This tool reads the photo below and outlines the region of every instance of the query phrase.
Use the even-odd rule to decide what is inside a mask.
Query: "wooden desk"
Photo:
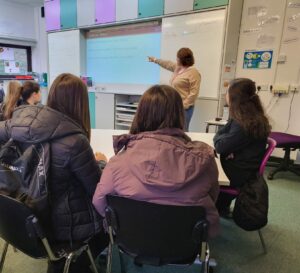
[[[212,120],[207,120],[209,121],[205,121],[206,125],[206,133],[210,132],[209,131],[209,127],[212,125],[213,125],[217,127],[221,126],[225,126],[226,125],[228,121],[226,120],[218,120],[220,121]]]
[[[108,158],[108,159],[114,156],[112,136],[115,135],[119,135],[128,133],[128,130],[120,130],[100,129],[92,129],[91,136],[91,145],[94,151],[103,152]],[[213,139],[214,133],[198,133],[188,132],[187,135],[189,135],[192,140],[196,140],[204,142],[213,147]],[[219,172],[219,185],[229,185],[229,181],[222,168],[219,158],[216,158],[216,160]]]

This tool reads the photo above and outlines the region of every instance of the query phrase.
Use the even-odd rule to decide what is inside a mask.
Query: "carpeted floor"
[[[210,242],[211,255],[217,262],[217,267],[213,268],[215,273],[299,273],[300,271],[300,178],[295,175],[287,173],[276,174],[276,180],[268,181],[270,196],[269,223],[262,231],[268,249],[268,253],[264,255],[260,242],[259,237],[257,232],[247,232],[240,229],[231,221],[223,219],[221,220],[222,234],[217,238]],[[10,246],[3,273],[46,273],[46,261],[31,259],[20,252],[14,253]],[[193,273],[200,272],[199,265],[194,265],[188,268],[174,267],[165,267],[161,268],[147,267],[142,268],[134,266],[130,260],[127,260],[128,272],[133,273],[139,272],[152,273],[178,273],[182,272],[189,273]],[[115,254],[113,266],[113,273],[119,273],[118,259]],[[1,240],[0,246],[2,250],[3,243]]]

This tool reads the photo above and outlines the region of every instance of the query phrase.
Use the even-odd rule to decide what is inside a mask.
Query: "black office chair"
[[[64,273],[69,272],[69,268],[72,261],[84,252],[88,254],[94,273],[98,273],[91,253],[87,242],[76,246],[70,249],[54,246],[51,247],[39,223],[38,219],[32,211],[24,204],[14,199],[4,195],[0,195],[0,236],[5,242],[0,262],[0,273],[2,272],[5,259],[8,247],[8,245],[12,245],[14,248],[18,249],[27,255],[33,258],[47,258],[51,261],[57,261],[64,258],[66,259],[64,269]]]
[[[109,231],[110,239],[110,243],[108,253],[107,273],[111,273],[112,251],[112,246],[114,243],[118,246],[120,257],[122,273],[126,272],[121,254],[125,253],[134,259],[135,264],[140,265],[144,264],[157,266],[168,265],[188,265],[193,264],[198,255],[202,265],[201,272],[209,272],[209,249],[207,239],[208,223],[206,220],[204,208],[199,206],[183,206],[163,205],[130,199],[122,197],[109,195],[107,198],[106,219]]]

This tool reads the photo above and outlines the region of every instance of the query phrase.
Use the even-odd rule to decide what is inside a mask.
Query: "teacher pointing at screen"
[[[170,80],[170,85],[175,88],[180,95],[182,99],[185,112],[185,128],[188,132],[189,125],[193,114],[194,109],[194,105],[199,93],[200,86],[201,80],[201,76],[198,70],[194,66],[194,59],[193,52],[188,48],[181,48],[177,53],[177,61],[175,64],[174,62],[160,59],[150,56],[148,58],[149,62],[153,62],[170,71],[174,73],[173,74]]]

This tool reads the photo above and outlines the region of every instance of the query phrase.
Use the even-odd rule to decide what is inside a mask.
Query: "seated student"
[[[90,145],[90,137],[91,131],[87,88],[80,78],[70,74],[62,74],[54,80],[49,92],[47,106],[36,106],[18,107],[14,112],[11,120],[0,123],[0,141],[5,141],[12,137],[22,147],[32,143],[46,142],[50,143],[50,178],[48,182],[51,216],[50,227],[51,237],[57,242],[70,245],[91,238],[90,245],[93,254],[99,254],[108,244],[107,236],[102,231],[102,219],[93,208],[92,198],[101,175],[101,171],[98,165]],[[80,257],[75,264],[72,263],[71,272],[89,272],[86,257]],[[64,260],[49,264],[48,272],[63,272]],[[98,160],[105,159],[105,155],[98,154]]]
[[[105,196],[109,194],[115,194],[139,200],[162,204],[183,205],[201,205],[206,209],[207,217],[210,224],[209,233],[212,237],[217,234],[218,230],[219,217],[215,205],[219,190],[218,179],[218,172],[213,149],[205,143],[191,140],[184,132],[184,110],[182,101],[180,96],[174,88],[164,85],[155,85],[146,91],[140,100],[129,134],[119,136],[114,139],[114,149],[118,154],[111,159],[105,168],[93,198],[93,203],[99,213],[104,216],[106,204]]]
[[[230,84],[226,96],[226,101],[229,106],[229,121],[224,127],[217,132],[214,138],[214,145],[217,152],[221,157],[221,162],[223,169],[230,181],[230,186],[237,188],[242,187],[246,182],[255,177],[258,172],[266,149],[267,139],[271,129],[269,122],[265,114],[259,97],[256,93],[256,87],[254,81],[244,78],[233,80]],[[217,203],[217,207],[221,216],[227,216],[229,213],[229,208],[233,198],[225,193],[220,193]]]
[[[21,88],[22,100],[22,105],[34,105],[38,104],[41,100],[41,96],[40,87],[38,83],[33,81],[28,81],[24,82]]]
[[[4,96],[4,100],[5,101],[0,104],[0,121],[10,119],[15,108],[20,105],[21,89],[21,84],[17,81],[10,81],[8,84],[7,93],[5,97]]]

